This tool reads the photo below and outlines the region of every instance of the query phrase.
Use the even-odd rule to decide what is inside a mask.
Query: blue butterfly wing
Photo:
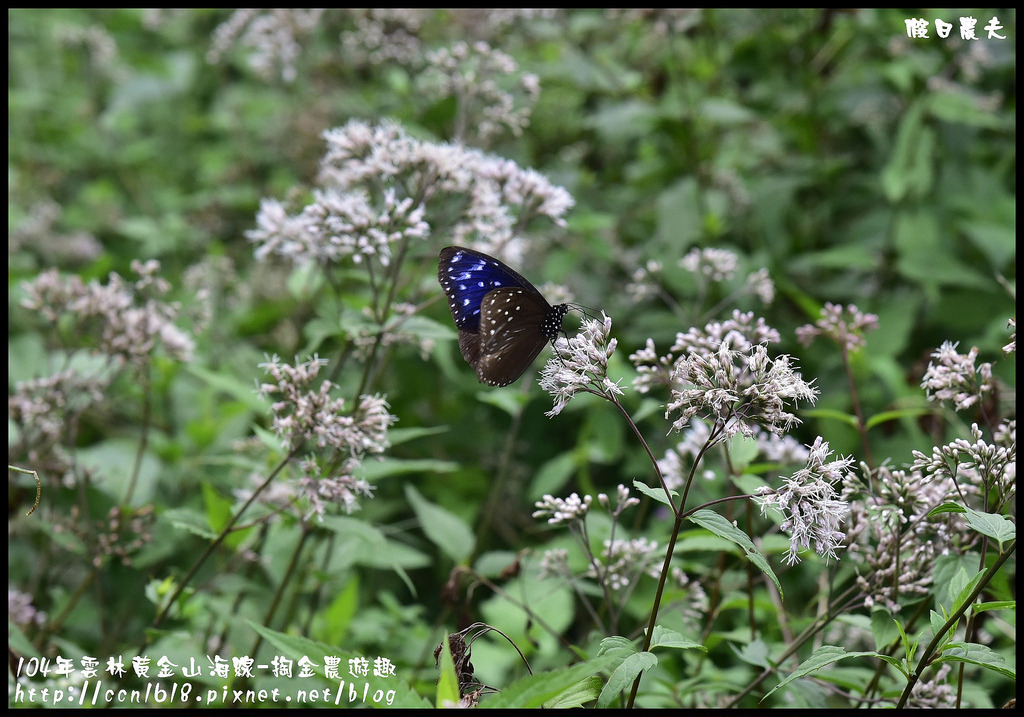
[[[523,374],[546,344],[557,336],[568,307],[563,304],[553,307],[528,280],[498,260],[485,254],[461,247],[446,247],[439,255],[438,279],[448,299],[453,319],[458,329],[460,351],[467,363],[476,369],[479,381],[495,386],[504,386],[514,382]]]
[[[450,246],[442,250],[439,257],[438,279],[448,299],[453,319],[458,329],[474,333],[479,330],[481,305],[485,296],[494,289],[506,287],[519,287],[541,298],[540,294],[532,284],[519,274],[498,260],[485,254],[461,247]]]

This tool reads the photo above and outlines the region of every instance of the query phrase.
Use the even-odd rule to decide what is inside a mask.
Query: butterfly
[[[439,256],[438,279],[447,297],[454,322],[458,330],[460,352],[468,364],[476,370],[480,382],[496,386],[506,386],[518,380],[547,343],[553,341],[561,330],[562,320],[569,310],[568,304],[551,305],[531,283],[515,271],[494,257],[464,247],[450,246],[443,249]]]

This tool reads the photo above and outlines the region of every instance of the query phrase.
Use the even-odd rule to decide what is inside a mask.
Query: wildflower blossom
[[[592,496],[587,495],[582,498],[575,492],[565,499],[557,498],[545,493],[542,500],[535,502],[536,511],[532,514],[534,518],[548,517],[548,523],[552,525],[575,522],[583,519],[592,502]]]
[[[329,396],[335,385],[325,379],[315,391],[310,388],[326,361],[315,356],[309,361],[293,366],[281,363],[276,356],[260,365],[275,382],[260,384],[259,393],[272,400],[272,429],[279,437],[286,448],[294,448],[308,441],[322,448],[333,448],[355,456],[383,452],[387,446],[386,429],[396,420],[388,411],[388,404],[381,397],[363,395],[353,411],[347,412],[344,399]]]
[[[827,302],[821,313],[821,318],[816,321],[814,325],[807,324],[796,329],[797,338],[804,345],[808,347],[816,336],[827,336],[843,346],[850,352],[858,350],[865,345],[864,334],[878,328],[878,315],[861,312],[856,305],[851,304],[845,307]]]
[[[671,388],[673,384],[672,377],[678,364],[688,361],[692,354],[710,354],[718,350],[723,343],[727,342],[736,350],[742,352],[757,344],[780,342],[781,338],[777,330],[767,325],[763,318],[754,319],[754,313],[735,310],[730,319],[720,322],[711,322],[701,329],[692,328],[686,332],[679,332],[668,354],[659,357],[652,339],[648,339],[644,348],[629,356],[639,374],[632,385],[639,393],[646,393],[656,386]]]
[[[1005,445],[987,443],[978,424],[971,424],[971,440],[957,439],[945,445],[933,447],[930,456],[914,449],[912,469],[920,472],[924,481],[947,480],[964,489],[972,485],[975,493],[990,487],[997,487],[1002,495],[1007,495],[1015,487],[1015,441],[1006,441],[1004,437],[1014,428],[1008,427],[999,433]]]
[[[312,203],[295,214],[277,200],[263,200],[257,219],[257,228],[246,233],[260,259],[275,254],[296,262],[331,262],[349,258],[355,263],[372,259],[387,265],[391,246],[398,241],[413,241],[444,228],[454,243],[466,245],[515,263],[508,250],[526,251],[516,232],[534,217],[545,217],[563,226],[565,214],[574,202],[568,192],[551,184],[538,172],[521,168],[513,162],[458,145],[425,142],[408,136],[398,124],[385,122],[375,126],[364,122],[354,121],[323,133],[327,146]]]
[[[426,54],[427,69],[420,75],[420,86],[437,98],[455,97],[459,107],[459,115],[466,126],[471,122],[475,139],[484,143],[507,129],[515,136],[519,136],[527,125],[532,108],[539,95],[539,81],[536,75],[528,73],[519,75],[517,63],[512,57],[482,41],[471,43],[461,42]],[[469,126],[456,127],[455,136],[461,138],[469,131]]]
[[[27,295],[21,304],[55,325],[63,315],[69,316],[74,326],[73,337],[75,341],[94,341],[98,350],[116,362],[139,366],[147,364],[158,349],[174,360],[191,361],[195,344],[192,337],[176,325],[180,311],[179,304],[164,302],[160,298],[170,290],[170,284],[157,275],[160,265],[155,259],[145,263],[135,260],[131,266],[140,279],[131,284],[112,271],[106,285],[93,281],[86,284],[78,276],[63,277],[55,270],[48,270],[24,285]]]
[[[428,17],[428,10],[411,8],[354,8],[346,10],[355,26],[354,30],[341,32],[341,41],[347,62],[355,66],[374,65],[391,62],[403,65],[418,65],[422,59],[423,47],[419,35],[423,22]]]
[[[773,302],[775,295],[775,285],[766,268],[762,268],[749,274],[746,280],[746,288],[757,297],[763,304],[768,305]]]
[[[1016,353],[1015,352],[1015,318],[1011,318],[1008,323],[1010,328],[1014,329],[1013,333],[1011,335],[1009,344],[1004,345],[1002,349],[1004,354]]]
[[[240,9],[235,11],[229,19],[216,28],[211,47],[207,54],[207,62],[215,65],[236,43],[248,51],[247,61],[251,69],[265,79],[271,78],[278,67],[281,79],[285,82],[293,82],[297,76],[296,63],[305,40],[319,24],[324,9],[275,8],[271,9]]]
[[[626,286],[626,291],[632,303],[638,303],[658,293],[656,282],[662,271],[661,263],[653,259],[633,269],[629,281]]]
[[[721,429],[721,437],[728,438],[739,432],[748,437],[756,436],[756,425],[780,437],[800,420],[787,410],[787,403],[802,400],[814,402],[818,391],[804,381],[794,368],[791,357],[784,355],[771,359],[764,345],[754,346],[745,351],[732,349],[726,341],[714,353],[691,353],[676,362],[671,375],[671,401],[666,407],[666,418],[678,413],[672,427],[679,432],[696,416],[709,420]]]
[[[785,481],[781,489],[761,488],[755,499],[761,507],[763,516],[770,506],[782,511],[785,517],[780,529],[790,534],[791,543],[785,559],[788,564],[799,562],[799,551],[811,548],[828,560],[836,558],[836,550],[841,548],[846,535],[838,529],[849,513],[848,503],[841,499],[836,484],[842,487],[853,459],[845,458],[829,461],[831,453],[827,442],[818,437],[810,449],[806,465]]]
[[[678,567],[672,567],[670,571],[670,577],[675,590],[684,592],[683,596],[674,598],[671,608],[673,613],[680,616],[684,622],[692,627],[697,628],[705,624],[710,606],[710,600],[700,583],[690,578],[685,571]]]
[[[49,265],[64,263],[82,264],[96,259],[103,251],[102,245],[93,235],[81,230],[65,233],[58,230],[57,225],[63,212],[62,208],[57,202],[48,199],[33,203],[22,221],[14,226],[9,235],[9,255],[18,250],[28,250],[38,253]]]
[[[956,350],[958,344],[946,341],[932,355],[934,361],[930,362],[922,380],[922,386],[925,390],[928,400],[952,401],[956,410],[964,410],[974,405],[986,394],[992,391],[993,387],[991,363],[984,363],[979,366],[974,365],[979,352],[975,346],[966,354],[959,354]]]
[[[568,564],[568,550],[563,548],[556,549],[549,549],[545,551],[540,563],[540,574],[542,578],[551,577],[569,578],[573,574]]]
[[[552,417],[560,413],[575,394],[581,391],[612,398],[623,393],[621,388],[607,376],[607,360],[614,352],[617,345],[616,339],[610,338],[611,318],[602,313],[602,321],[595,319],[584,321],[579,334],[571,338],[560,337],[554,342],[555,354],[541,371],[540,386],[554,397],[554,407],[544,415]]]
[[[956,709],[959,705],[958,693],[955,686],[955,681],[949,679],[954,665],[945,663],[940,665],[928,678],[919,680],[914,686],[906,707],[910,709]]]
[[[660,560],[656,552],[659,543],[643,537],[630,540],[626,539],[604,540],[604,546],[599,565],[591,564],[583,575],[608,585],[613,590],[621,590],[630,586],[644,573],[657,578]]]
[[[33,603],[33,595],[9,587],[9,621],[23,629],[30,627],[28,626],[40,627],[44,625],[48,618],[47,613],[36,609]]]
[[[66,439],[69,428],[74,425],[76,418],[89,407],[102,402],[111,377],[104,373],[88,375],[69,369],[47,377],[17,382],[9,399],[9,414],[12,424],[18,428],[17,439],[11,449],[12,455],[24,455],[33,463],[48,459],[63,463],[64,455],[60,447]]]
[[[694,274],[706,277],[712,281],[717,282],[729,280],[734,276],[738,263],[738,256],[733,252],[728,250],[712,248],[699,249],[695,248],[680,260],[680,266]]]
[[[611,501],[608,495],[603,493],[598,493],[598,501],[602,507],[609,510],[614,518],[620,516],[623,511],[640,503],[639,499],[635,497],[631,497],[629,488],[619,483],[616,489],[616,504],[614,510],[610,509]]]
[[[884,465],[869,473],[870,488],[856,480],[849,481],[842,494],[850,506],[850,518],[847,529],[849,558],[858,570],[857,583],[863,593],[865,607],[882,606],[894,614],[898,612],[906,598],[915,599],[928,594],[933,581],[935,561],[950,550],[957,536],[967,534],[966,521],[957,514],[929,515],[930,511],[953,495],[955,488],[947,476],[928,481],[918,470],[896,470]]]
[[[360,508],[358,497],[372,498],[374,488],[366,480],[355,475],[361,463],[357,458],[350,456],[344,461],[342,466],[336,470],[334,475],[324,476],[316,459],[308,458],[303,461],[301,467],[303,474],[298,483],[298,492],[310,505],[310,515],[316,515],[318,520],[322,520],[326,512],[326,502],[335,503],[349,515]]]

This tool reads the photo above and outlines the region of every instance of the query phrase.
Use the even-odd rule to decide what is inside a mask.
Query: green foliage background
[[[487,39],[540,78],[541,93],[527,129],[486,148],[565,186],[577,201],[564,231],[542,227],[549,247],[520,269],[531,279],[567,285],[579,302],[611,314],[620,348],[610,371],[627,385],[634,372],[626,358],[650,337],[666,348],[678,332],[725,317],[736,307],[761,311],[823,395],[799,433],[806,443],[823,434],[839,454],[860,456],[858,433],[825,409],[850,414],[850,391],[837,354],[825,340],[800,348],[792,329],[815,319],[824,302],[856,305],[881,319],[854,365],[866,416],[926,405],[919,384],[930,353],[945,339],[980,348],[982,360],[998,360],[1015,307],[1015,10],[976,12],[999,17],[1006,40],[908,39],[902,10],[787,10],[697,12],[687,26],[660,33],[653,20],[584,9],[520,22]],[[358,64],[347,57],[338,34],[352,26],[349,14],[331,10],[302,42],[293,82],[257,76],[238,47],[216,65],[206,61],[213,31],[229,14],[208,9],[169,13],[152,26],[142,10],[9,10],[9,232],[17,233],[42,199],[60,206],[54,236],[94,236],[102,250],[82,260],[35,242],[13,244],[9,259],[9,384],[49,374],[57,361],[37,320],[19,307],[23,282],[49,267],[103,281],[111,270],[127,276],[131,260],[159,259],[176,301],[194,302],[180,279],[188,267],[224,257],[233,263],[213,295],[214,314],[190,364],[156,363],[138,503],[154,505],[153,541],[127,565],[110,560],[82,587],[93,558],[87,542],[54,530],[73,509],[100,517],[117,503],[143,433],[143,386],[119,382],[104,407],[85,418],[73,449],[99,478],[86,496],[44,479],[41,512],[25,518],[28,481],[11,477],[10,582],[62,623],[48,645],[70,655],[133,654],[155,616],[154,592],[165,577],[181,578],[237,505],[235,491],[274,464],[236,449],[268,416],[252,390],[265,354],[331,357],[364,300],[357,281],[344,307],[320,302],[315,280],[286,266],[256,262],[247,239],[262,197],[303,197],[313,182],[324,147],[321,132],[354,119],[396,118],[416,137],[449,140],[456,107],[417,92],[416,78],[400,63]],[[482,587],[464,602],[444,599],[452,568],[465,562],[494,581],[520,550],[571,545],[530,515],[544,493],[605,492],[651,474],[646,458],[611,407],[584,396],[554,420],[533,372],[510,389],[485,389],[459,358],[439,287],[420,336],[440,338],[428,357],[412,346],[395,346],[378,384],[398,418],[387,457],[366,467],[377,494],[356,515],[328,518],[303,570],[284,587],[283,608],[267,627],[359,655],[392,659],[413,703],[434,691],[433,647],[465,618],[499,624],[540,669],[566,666],[572,656],[496,593]],[[186,604],[149,641],[180,664],[218,641],[228,654],[245,654],[302,533],[286,519],[236,532],[195,578]],[[692,246],[730,248],[742,257],[741,274],[766,266],[778,290],[767,310],[747,299],[709,314],[724,293],[696,305],[694,279],[675,264]],[[899,465],[972,419],[940,415],[885,423],[871,433],[872,452]],[[568,589],[546,588],[544,603],[530,605],[572,644],[594,645]],[[483,681],[504,686],[523,673],[516,654],[502,640],[478,640],[472,658]],[[746,616],[723,611],[707,647],[726,683],[750,668],[729,650]],[[470,16],[438,9],[425,20],[419,38],[428,49],[476,36]],[[664,285],[680,304],[632,303],[625,290],[634,267],[662,261]],[[625,400],[658,452],[672,445],[658,399],[631,394]],[[826,567],[814,561],[781,573],[788,606],[810,604]],[[731,555],[712,566],[698,551],[682,560],[696,574],[721,571],[723,594],[743,586],[742,560]],[[443,237],[416,247],[409,268],[431,285]],[[653,587],[640,584],[622,629],[632,637],[643,626]],[[66,39],[90,27],[102,28],[117,48],[109,58],[91,41]],[[994,366],[1007,387],[1015,385],[1012,359]],[[504,584],[504,590],[526,594],[534,573]],[[757,615],[766,623],[775,607],[759,601]],[[957,12],[919,11],[915,16],[955,18]],[[352,279],[352,266],[338,266],[339,281]],[[660,689],[650,706],[673,703]],[[26,654],[32,641],[11,640]]]

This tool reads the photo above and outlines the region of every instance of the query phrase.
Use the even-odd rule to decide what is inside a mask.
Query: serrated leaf
[[[776,691],[797,679],[811,674],[827,666],[842,660],[858,657],[883,657],[877,652],[846,652],[844,648],[837,646],[826,645],[815,650],[809,658],[802,663],[789,675],[765,695],[762,701]]]
[[[638,480],[634,480],[633,485],[637,490],[652,499],[671,507],[673,507],[671,502],[666,495],[665,491],[660,487],[654,488],[647,485]],[[679,495],[675,491],[671,491],[673,496]]]
[[[598,657],[606,654],[624,656],[635,653],[639,650],[634,641],[621,636],[610,636],[601,640],[598,652]]]
[[[957,642],[951,643],[936,662],[961,662],[971,664],[991,670],[1015,680],[1015,668],[1008,663],[1005,657],[983,645],[972,643]]]
[[[637,676],[655,666],[658,662],[657,656],[650,652],[638,652],[626,658],[613,672],[601,693],[598,699],[597,708],[607,708],[616,697],[624,690],[629,688],[635,680]]]
[[[679,649],[699,649],[707,653],[707,648],[702,644],[689,639],[678,632],[656,625],[652,634],[651,649],[661,647]]]
[[[607,669],[617,661],[612,657],[597,657],[590,660],[566,668],[528,676],[504,688],[500,694],[488,697],[480,706],[488,708],[517,708],[521,709],[540,708],[558,700],[564,694],[577,692],[577,684],[602,670]]]
[[[747,535],[732,523],[713,511],[706,509],[702,509],[689,516],[689,520],[708,530],[714,534],[739,546],[744,552],[749,560],[770,578],[776,586],[781,597],[783,594],[783,589],[777,577],[772,570],[765,557],[761,554]]]
[[[588,703],[597,699],[603,686],[602,679],[596,676],[591,676],[571,686],[564,692],[544,704],[546,709],[562,709],[581,708]]]
[[[1015,539],[1015,525],[1007,516],[977,511],[956,503],[945,503],[930,511],[929,515],[936,515],[944,513],[958,513],[964,515],[970,528],[999,542],[1001,551],[1005,543]]]

